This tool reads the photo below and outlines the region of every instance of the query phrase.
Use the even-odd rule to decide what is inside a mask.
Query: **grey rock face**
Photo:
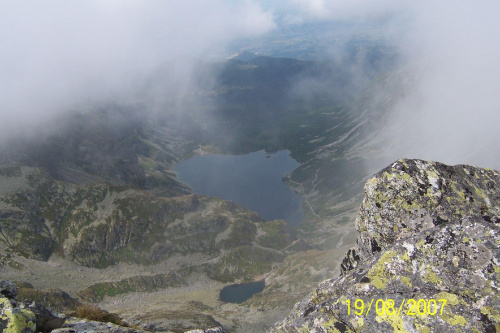
[[[62,327],[65,321],[64,317],[57,316],[50,310],[41,304],[36,302],[32,302],[28,304],[26,303],[20,305],[25,309],[31,311],[35,316],[37,331],[40,332],[50,332],[55,329]]]
[[[360,234],[357,248],[349,251],[342,265],[343,272],[339,278],[323,282],[313,293],[311,297],[296,305],[290,316],[273,328],[272,332],[494,332],[500,329],[500,175],[495,171],[460,165],[453,167],[437,163],[414,160],[399,160],[367,181],[365,188],[366,196],[361,206],[356,225]]]
[[[362,256],[368,256],[393,243],[397,240],[425,230],[451,222],[458,222],[464,217],[473,216],[494,224],[500,223],[500,199],[499,195],[500,181],[500,175],[496,171],[469,166],[460,165],[453,167],[438,163],[415,160],[399,160],[367,181],[365,188],[365,196],[356,221],[356,226],[360,234],[359,250]]]
[[[0,293],[4,296],[9,299],[16,299],[17,295],[17,287],[13,282],[4,280],[0,280]]]
[[[214,328],[203,330],[191,330],[184,333],[225,333],[222,327],[216,327],[218,328]]]
[[[81,319],[71,318],[65,321],[64,327],[51,331],[57,333],[94,333],[106,332],[115,333],[140,333],[145,331],[124,327],[110,323],[106,323]]]

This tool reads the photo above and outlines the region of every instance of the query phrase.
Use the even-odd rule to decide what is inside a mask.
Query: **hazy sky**
[[[392,17],[394,25],[388,25],[385,34],[396,43],[398,50],[407,64],[402,73],[412,79],[414,83],[408,90],[397,89],[388,93],[405,95],[394,107],[383,131],[390,144],[386,152],[388,158],[408,157],[435,160],[451,164],[467,163],[500,169],[500,131],[496,128],[500,122],[500,1],[482,0],[473,2],[444,0],[435,1],[357,0],[350,1],[292,0],[301,5],[304,11],[320,20],[332,20],[345,19],[362,20]]]
[[[275,27],[271,13],[264,11],[257,3],[250,1],[238,2],[215,0],[150,1],[128,0],[48,1],[31,1],[15,0],[0,2],[0,133],[11,129],[13,124],[35,123],[40,119],[60,110],[91,101],[122,96],[126,98],[127,94],[134,90],[139,82],[161,65],[182,58],[198,58],[209,57],[211,52],[223,50],[225,44],[233,39],[265,33]],[[173,68],[179,80],[189,75],[189,68],[180,66]]]
[[[408,63],[416,84],[396,106],[393,120],[386,125],[393,130],[394,156],[419,157],[453,163],[466,162],[500,168],[498,143],[500,139],[496,126],[500,121],[500,37],[500,2],[484,0],[471,2],[446,0],[436,1],[356,0],[347,1],[325,0],[253,0],[241,1],[219,0],[145,1],[131,0],[45,1],[7,0],[0,2],[0,133],[16,131],[19,124],[34,124],[56,112],[80,105],[108,99],[127,99],[142,81],[163,64],[182,58],[213,58],[225,54],[225,46],[232,41],[251,36],[257,36],[278,29],[284,24],[317,21],[345,21],[384,20],[393,24],[387,24],[384,33],[395,41],[398,49]],[[171,69],[172,81],[181,86],[183,80],[190,77],[192,69],[188,64]]]
[[[418,142],[411,151],[417,156],[452,163],[471,163],[491,167],[500,168],[500,133],[497,129],[500,119],[500,40],[498,36],[500,32],[500,1],[456,2],[452,1],[432,2],[426,0],[422,6],[414,9],[415,15],[412,39],[404,48],[408,55],[416,55],[416,87],[397,107],[397,112],[400,116],[396,125],[401,123],[412,124],[400,139],[409,143]]]
[[[400,45],[401,50],[410,62],[410,66],[416,84],[394,109],[395,119],[391,122],[392,128],[401,129],[392,141],[399,144],[397,155],[435,160],[452,164],[467,163],[500,169],[500,133],[497,129],[500,119],[500,40],[497,36],[500,32],[500,2],[494,1],[457,2],[453,1],[423,1],[411,5],[407,10],[412,12],[411,33],[406,41]]]

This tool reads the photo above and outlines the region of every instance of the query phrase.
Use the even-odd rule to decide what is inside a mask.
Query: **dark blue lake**
[[[207,155],[193,157],[174,166],[178,179],[189,186],[198,194],[213,196],[232,201],[258,213],[265,220],[283,219],[293,225],[297,225],[303,218],[303,214],[300,197],[282,182],[282,178],[301,165],[289,156],[290,152],[284,150],[268,156],[264,151],[260,151],[244,155]]]
[[[233,285],[225,287],[220,291],[220,300],[224,302],[235,303],[241,303],[251,298],[255,294],[261,292],[265,287],[264,281],[258,281],[256,282],[251,282],[240,284]]]

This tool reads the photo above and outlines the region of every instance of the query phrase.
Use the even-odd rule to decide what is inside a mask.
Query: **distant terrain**
[[[384,81],[386,67],[374,69],[371,84],[355,85],[344,69],[321,62],[247,55],[240,60],[236,57],[222,63],[206,63],[203,71],[216,71],[217,81],[198,88],[197,96],[186,96],[188,103],[160,112],[150,112],[147,99],[124,103],[117,102],[68,113],[52,128],[29,138],[13,138],[0,152],[0,225],[1,278],[31,283],[36,289],[59,288],[83,302],[92,302],[145,329],[177,331],[221,325],[230,332],[262,332],[283,316],[319,282],[336,274],[344,253],[355,242],[354,221],[362,196],[363,184],[373,170],[365,162],[366,151],[375,151],[365,145],[371,117],[381,110],[365,106],[363,97]],[[199,195],[177,180],[172,168],[174,164],[199,153],[243,154],[263,149],[270,153],[287,148],[301,165],[283,180],[303,199],[304,220],[295,228],[280,220],[266,222],[255,213],[231,202]],[[235,283],[262,279],[266,282],[265,290],[240,305],[221,303],[218,293],[223,287]]]

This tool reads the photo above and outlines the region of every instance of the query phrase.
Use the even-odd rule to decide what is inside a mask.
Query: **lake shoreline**
[[[290,151],[282,150],[271,154],[263,149],[249,154],[233,155],[223,155],[219,154],[207,155],[198,155],[176,164],[173,168],[179,181],[185,184],[197,194],[217,197],[237,203],[248,209],[256,212],[267,221],[280,219],[286,221],[295,228],[304,218],[302,207],[302,198],[287,185],[282,180],[300,165],[297,161],[290,157]]]

